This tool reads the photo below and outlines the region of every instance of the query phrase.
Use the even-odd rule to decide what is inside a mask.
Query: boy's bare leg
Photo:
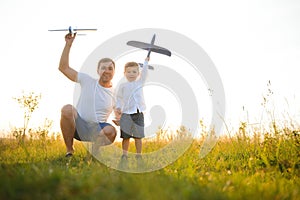
[[[144,167],[144,160],[143,162],[141,151],[142,153],[142,139],[138,138],[136,138],[135,141],[136,150],[136,154],[135,158],[137,159],[137,166],[140,170],[141,169]]]
[[[119,167],[122,169],[126,169],[128,166],[128,159],[127,161],[128,156],[128,152],[130,140],[130,138],[126,139],[123,138],[122,142],[122,146],[123,154],[121,157],[120,164],[119,162]]]
[[[73,144],[75,129],[75,118],[77,117],[77,113],[75,108],[71,105],[65,105],[61,110],[61,116],[60,125],[62,133],[66,147],[67,153],[73,153],[74,151]]]
[[[129,138],[127,139],[123,139],[122,142],[123,155],[128,156],[128,152],[130,139]]]
[[[138,138],[135,138],[135,143],[136,151],[137,155],[141,155],[142,149],[142,139]]]

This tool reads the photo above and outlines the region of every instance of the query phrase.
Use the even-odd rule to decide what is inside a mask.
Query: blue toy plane
[[[97,29],[87,28],[79,28],[81,29],[77,28],[72,28],[70,25],[68,29],[57,29],[47,30],[50,31],[67,31],[71,34],[77,33],[79,31],[97,31]]]

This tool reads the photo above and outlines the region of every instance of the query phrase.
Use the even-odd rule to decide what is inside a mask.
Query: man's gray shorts
[[[105,123],[88,122],[81,118],[79,114],[77,112],[77,118],[75,119],[76,127],[74,135],[74,138],[80,141],[95,141],[97,135],[98,137],[100,132],[105,126],[112,126],[111,124],[104,122]]]
[[[125,139],[132,138],[144,138],[144,116],[142,112],[138,112],[138,113],[131,114],[127,114],[123,113],[120,120],[121,136],[121,138]]]

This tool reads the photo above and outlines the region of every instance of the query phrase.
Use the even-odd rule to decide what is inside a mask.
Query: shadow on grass
[[[124,173],[107,167],[88,154],[79,154],[69,158],[58,156],[42,161],[34,162],[12,163],[0,163],[0,199],[200,199],[226,199],[224,194],[213,190],[204,185],[196,184],[190,180],[178,178],[167,174],[163,169],[154,172],[137,174]]]

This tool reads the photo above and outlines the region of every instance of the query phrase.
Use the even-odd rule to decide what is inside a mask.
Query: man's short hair
[[[98,65],[98,69],[101,63],[112,62],[115,69],[115,62],[110,58],[103,58],[99,60]]]

